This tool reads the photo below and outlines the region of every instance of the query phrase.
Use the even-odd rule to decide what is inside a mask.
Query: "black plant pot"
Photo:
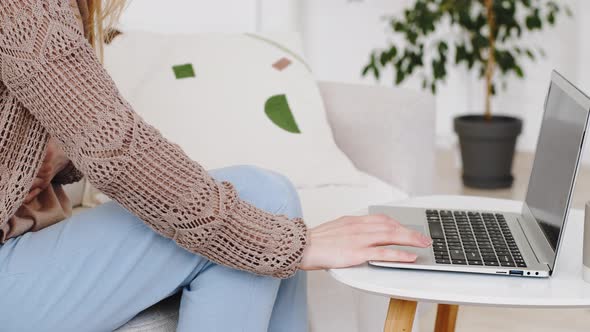
[[[463,167],[463,184],[469,187],[488,189],[509,188],[513,182],[511,171],[515,148],[516,140],[522,129],[522,121],[518,118],[506,116],[493,116],[489,122],[482,115],[467,115],[454,118],[454,128],[459,137]]]

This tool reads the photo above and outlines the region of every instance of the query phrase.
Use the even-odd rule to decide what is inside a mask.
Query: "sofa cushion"
[[[309,227],[313,227],[325,222],[332,220],[345,215],[349,215],[362,209],[366,209],[369,205],[380,204],[404,199],[408,197],[406,193],[372,176],[362,172],[357,173],[361,181],[356,184],[339,184],[302,188],[298,189],[298,191],[303,209],[304,220]]]
[[[175,332],[178,324],[180,297],[180,292],[168,298],[163,300],[138,314],[131,320],[116,330],[115,332]]]
[[[304,218],[308,226],[313,227],[330,220],[346,215],[351,215],[374,204],[381,204],[405,199],[409,196],[399,189],[391,186],[375,177],[359,172],[363,183],[355,185],[321,186],[313,188],[304,188],[298,190],[303,209]],[[314,271],[308,274],[308,293],[309,315],[311,331],[339,331],[343,332],[364,331],[358,328],[360,324],[357,304],[358,298],[356,293],[349,287],[335,281],[323,271]]]
[[[344,183],[353,184],[358,183],[354,166],[335,144],[316,82],[302,55],[297,34],[285,34],[279,39],[249,34],[217,34],[163,35],[144,32],[125,32],[106,48],[105,65],[123,94],[140,114],[171,140],[180,145],[189,156],[209,169],[238,164],[250,164],[274,170],[287,176],[299,187]]]

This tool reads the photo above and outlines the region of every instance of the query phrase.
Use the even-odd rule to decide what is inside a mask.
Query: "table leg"
[[[389,306],[384,329],[384,332],[411,332],[414,320],[417,305],[417,301],[412,301],[396,299],[391,298],[389,304]]]
[[[436,320],[434,332],[454,332],[456,323],[459,306],[458,305],[444,304],[438,304]]]

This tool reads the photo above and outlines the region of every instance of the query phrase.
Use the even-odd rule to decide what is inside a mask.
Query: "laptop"
[[[494,211],[467,210],[410,208],[386,206],[370,206],[369,214],[387,214],[409,227],[429,235],[434,240],[431,248],[391,247],[418,254],[418,259],[413,263],[399,263],[371,261],[371,265],[385,267],[419,270],[428,270],[507,275],[522,277],[549,277],[555,269],[567,219],[577,173],[581,159],[590,112],[590,98],[578,89],[557,72],[553,71],[549,88],[545,101],[543,119],[535,156],[526,196],[521,213]]]

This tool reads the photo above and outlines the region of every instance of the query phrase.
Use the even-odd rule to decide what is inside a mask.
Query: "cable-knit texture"
[[[144,122],[121,96],[112,80],[100,64],[78,25],[67,0],[1,0],[0,5],[0,79],[38,122],[16,109],[9,113],[29,119],[30,126],[23,120],[16,124],[2,112],[0,128],[26,137],[30,149],[35,152],[26,162],[32,168],[38,167],[42,149],[35,146],[47,141],[45,131],[57,140],[65,153],[94,186],[138,216],[157,232],[173,240],[189,251],[200,254],[218,263],[239,269],[283,278],[291,276],[298,268],[307,239],[307,229],[302,220],[273,215],[260,210],[239,199],[231,183],[218,183],[198,164],[187,157],[180,147],[168,141],[153,127]],[[35,171],[30,169],[19,182],[16,175],[7,168],[12,177],[0,180],[0,194],[7,200],[17,202],[0,211],[1,220],[6,220],[17,203],[22,200]],[[22,183],[19,191],[12,190],[15,183]]]

